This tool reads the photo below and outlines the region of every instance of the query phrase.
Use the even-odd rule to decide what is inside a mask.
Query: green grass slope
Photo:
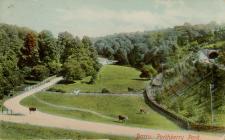
[[[126,125],[143,127],[150,128],[158,129],[173,130],[179,130],[180,128],[175,124],[163,116],[156,112],[151,109],[145,102],[143,97],[137,96],[117,96],[109,95],[105,96],[83,95],[77,96],[58,94],[40,93],[35,95],[42,100],[55,105],[69,107],[77,107],[94,111],[116,119],[111,119],[103,118],[87,112],[78,111],[69,109],[64,109],[50,106],[39,101],[34,97],[31,96],[24,99],[21,103],[26,106],[32,106],[37,107],[38,110],[49,113],[62,116],[79,119],[91,121],[104,122],[117,124],[122,125]],[[117,117],[119,114],[128,116],[129,120],[125,123],[118,122]],[[139,111],[140,108],[144,108],[149,112],[146,114],[140,114]]]
[[[80,92],[101,92],[103,88],[107,88],[110,92],[115,93],[121,93],[128,92],[128,87],[129,87],[135,90],[139,90],[144,89],[145,85],[148,81],[146,79],[142,79],[139,77],[140,73],[140,71],[139,71],[134,68],[121,66],[113,65],[106,65],[104,66],[103,66],[98,74],[97,79],[95,84],[88,84],[90,77],[87,77],[82,80],[75,81],[75,83],[71,84],[59,84],[50,89],[51,90],[61,91],[68,92],[73,92],[71,91],[78,89],[82,91]]]

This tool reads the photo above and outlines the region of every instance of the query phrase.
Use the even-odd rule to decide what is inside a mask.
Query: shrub
[[[178,102],[173,102],[171,106],[169,108],[176,112],[179,112],[180,110]]]
[[[32,73],[32,77],[33,76],[35,80],[42,80],[49,76],[50,72],[48,68],[46,66],[42,65],[36,65],[38,66],[34,66],[31,73]]]
[[[48,88],[48,91],[57,92],[65,93],[67,92],[61,89],[50,88],[49,90]]]
[[[144,78],[149,78],[153,77],[157,75],[157,71],[151,66],[153,65],[144,65],[142,69],[141,70],[142,73],[140,75],[141,78],[146,77]]]
[[[23,75],[26,77],[29,77],[31,75],[32,69],[33,68],[27,67],[26,66],[22,68]]]
[[[128,91],[131,92],[135,91],[135,89],[128,87]]]
[[[159,93],[155,95],[155,101],[160,104],[161,102],[162,104],[162,102],[165,98],[165,96],[163,94]]]
[[[92,76],[89,82],[89,84],[94,84],[96,81],[97,77],[97,73],[95,72]]]
[[[84,76],[85,78],[85,73],[82,69],[80,65],[77,63],[65,62],[67,63],[64,63],[62,70],[62,74],[65,78],[66,81],[68,81],[81,80]]]
[[[48,67],[49,69],[51,74],[60,74],[58,73],[62,70],[61,69],[62,64],[58,62],[52,61],[54,62],[50,62],[48,63]]]
[[[108,89],[104,88],[102,89],[102,93],[110,93],[110,91]]]
[[[197,119],[197,123],[204,124],[208,124],[206,123],[210,122],[211,118],[210,115],[205,113],[206,114],[203,114],[199,115]]]
[[[4,96],[3,94],[0,94],[0,100],[3,100]]]

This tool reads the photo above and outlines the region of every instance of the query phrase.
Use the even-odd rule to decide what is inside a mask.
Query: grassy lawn
[[[101,69],[97,77],[97,79],[95,84],[88,84],[90,77],[87,77],[82,80],[76,81],[72,84],[59,84],[50,89],[51,90],[62,91],[67,92],[71,92],[76,89],[82,90],[80,91],[83,92],[101,92],[103,88],[107,88],[110,92],[115,93],[121,93],[128,92],[128,87],[133,88],[131,89],[139,90],[144,89],[145,85],[148,81],[146,79],[142,79],[139,77],[140,73],[140,71],[139,71],[134,68],[121,66],[113,65],[106,65],[101,68]]]
[[[77,131],[69,130],[54,128],[42,127],[24,124],[11,123],[7,122],[2,122],[1,120],[0,125],[0,139],[15,139],[19,140],[30,139],[72,139],[76,140],[85,139],[102,139],[121,140],[130,140],[134,138],[124,137],[114,136],[110,135],[98,134],[94,133]]]
[[[103,122],[117,124],[122,125],[126,125],[150,128],[158,129],[173,130],[179,130],[180,128],[172,122],[167,119],[151,109],[145,102],[143,96],[117,96],[109,95],[105,96],[85,95],[76,96],[70,95],[42,93],[35,94],[36,97],[32,96],[26,98],[20,103],[26,106],[32,106],[37,107],[38,110],[52,114],[73,118],[92,121]],[[69,109],[64,109],[50,106],[41,102],[36,99],[37,98],[52,104],[60,106],[73,107],[77,107],[92,110],[107,116],[114,118],[114,119],[103,118],[91,113],[87,112],[78,111]],[[128,116],[129,120],[125,123],[118,122],[117,117],[119,114]],[[149,112],[146,114],[140,114],[139,111],[140,108],[144,108]]]

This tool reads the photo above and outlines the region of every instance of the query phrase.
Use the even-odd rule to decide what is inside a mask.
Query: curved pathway
[[[150,137],[161,140],[164,140],[172,137],[177,140],[188,140],[191,136],[193,140],[195,138],[194,137],[199,140],[222,140],[222,136],[208,135],[191,131],[171,131],[155,130],[143,128],[132,127],[112,124],[108,124],[93,122],[79,120],[62,117],[40,112],[38,111],[35,112],[30,114],[27,108],[21,105],[20,102],[24,98],[33,94],[41,91],[53,85],[58,82],[62,79],[62,77],[58,77],[51,80],[49,82],[39,86],[35,88],[25,92],[8,100],[4,103],[4,106],[11,110],[15,113],[21,114],[23,115],[0,115],[0,120],[5,121],[20,123],[50,127],[55,127],[60,128],[77,130],[108,134],[126,136],[137,137],[135,136],[144,137]]]

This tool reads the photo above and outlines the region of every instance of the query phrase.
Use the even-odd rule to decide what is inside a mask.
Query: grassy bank
[[[32,96],[25,98],[21,103],[26,106],[32,106],[37,107],[38,110],[52,114],[73,118],[92,121],[111,123],[122,125],[126,125],[143,127],[150,128],[158,129],[173,130],[179,130],[180,128],[172,122],[167,119],[151,109],[145,102],[143,97],[137,96],[114,96],[112,95],[104,96],[84,95],[76,96],[59,94],[39,93],[35,95],[36,97]],[[103,115],[108,116],[115,119],[110,119],[98,116],[89,112],[86,112],[50,106],[47,104],[43,103],[36,99],[36,98],[40,99],[54,105],[68,107],[76,107],[86,109],[97,112]],[[121,114],[129,117],[129,120],[125,123],[121,123],[117,121],[117,116]],[[147,114],[140,114],[139,111],[140,108],[143,108],[147,110]]]
[[[96,80],[95,84],[88,84],[89,80],[90,82],[90,77],[87,77],[82,80],[75,81],[75,83],[71,84],[59,84],[50,89],[53,90],[67,92],[71,92],[78,89],[82,92],[101,92],[103,88],[107,88],[110,92],[115,93],[121,93],[128,92],[128,87],[133,89],[135,90],[139,90],[144,89],[145,85],[148,81],[146,79],[142,79],[139,77],[140,73],[140,71],[139,71],[134,68],[121,66],[111,65],[106,65],[101,68],[101,69],[97,76],[97,80]]]
[[[0,125],[0,139],[11,139],[9,140],[15,139],[19,140],[30,139],[72,139],[76,140],[85,139],[102,139],[121,140],[129,140],[133,139],[133,138],[108,135],[94,133],[77,131],[61,129],[56,128],[40,127],[31,125],[23,124],[12,123],[6,122],[2,122],[1,120]]]

